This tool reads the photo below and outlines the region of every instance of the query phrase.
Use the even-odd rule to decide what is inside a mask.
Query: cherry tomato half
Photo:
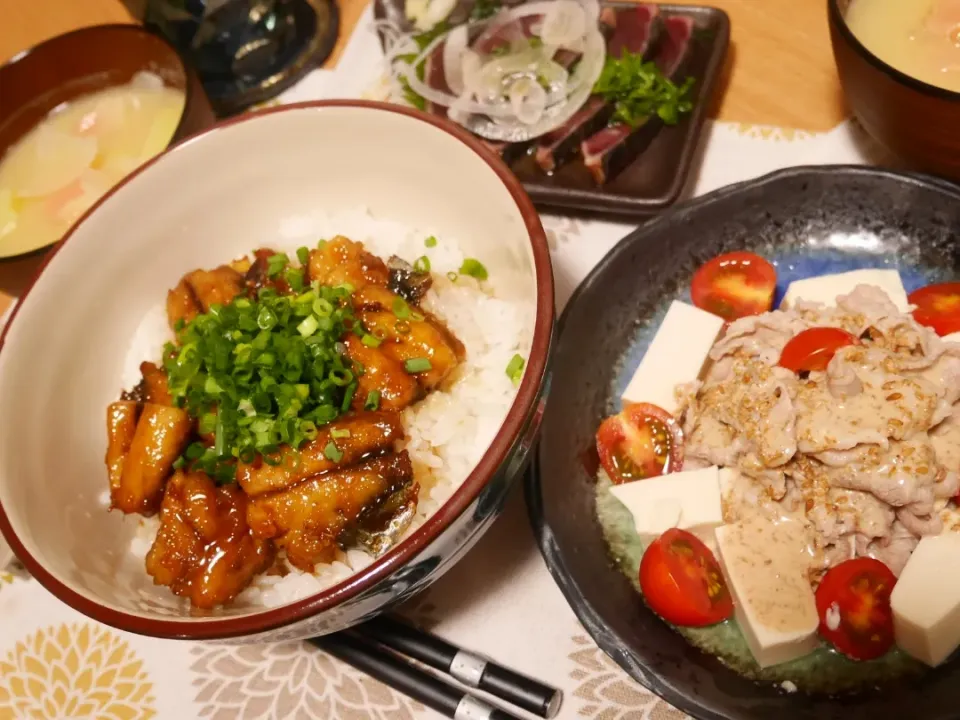
[[[643,403],[628,404],[620,414],[606,418],[600,426],[596,437],[597,449],[601,465],[615,484],[657,476],[665,473],[679,470],[683,462],[683,449],[682,432],[676,420],[666,411],[655,405]]]
[[[960,281],[930,285],[915,291],[908,296],[908,301],[917,307],[913,312],[914,319],[920,324],[932,328],[938,335],[943,336],[956,332],[960,332]]]
[[[776,270],[767,260],[753,253],[741,251],[722,255],[712,259],[698,269],[692,279],[691,294],[693,305],[730,321],[746,316],[759,314],[771,310],[776,283]]]
[[[795,372],[808,371],[823,371],[838,350],[849,345],[859,344],[858,339],[853,335],[839,328],[827,327],[805,329],[789,340],[782,350],[778,365]]]
[[[699,627],[716,624],[730,617],[733,612],[733,601],[718,563],[710,549],[698,538],[687,531],[675,528],[666,531],[647,547],[641,561],[639,580],[644,597],[649,607],[667,622],[680,626]]]
[[[896,580],[894,573],[883,563],[870,557],[861,557],[846,561],[830,569],[824,576],[816,592],[816,605],[820,620],[819,633],[841,653],[856,660],[869,660],[883,656],[894,644],[894,630],[890,599]]]

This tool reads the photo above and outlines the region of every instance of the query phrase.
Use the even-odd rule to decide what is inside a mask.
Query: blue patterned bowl
[[[573,296],[561,320],[553,363],[553,379],[534,467],[527,485],[528,505],[541,550],[554,577],[575,612],[600,646],[639,682],[679,708],[702,720],[872,720],[878,717],[915,717],[927,720],[956,720],[959,716],[956,688],[960,678],[960,662],[954,661],[932,672],[906,677],[899,674],[909,663],[868,664],[845,661],[825,664],[817,694],[788,694],[774,682],[756,682],[694,647],[647,608],[631,582],[612,562],[596,512],[594,470],[583,458],[591,456],[596,428],[604,417],[619,409],[619,399],[672,299],[688,299],[691,275],[703,262],[723,252],[744,248],[761,254],[778,267],[778,297],[793,279],[855,269],[879,267],[899,269],[908,292],[929,282],[960,277],[960,247],[955,240],[960,221],[960,188],[939,180],[858,167],[794,168],[717,191],[666,213],[625,238],[597,266]]]

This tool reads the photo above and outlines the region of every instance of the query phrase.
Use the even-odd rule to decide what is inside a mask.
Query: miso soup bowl
[[[834,56],[845,97],[853,113],[868,134],[915,169],[932,173],[954,180],[960,179],[960,94],[928,84],[904,74],[877,57],[857,39],[844,19],[852,0],[826,0]]]
[[[133,24],[109,24],[83,28],[54,37],[18,54],[0,67],[0,157],[35,126],[52,110],[81,96],[127,83],[140,71],[150,71],[161,77],[166,85],[185,91],[185,105],[170,145],[213,124],[216,119],[196,73],[185,64],[175,48],[157,34]],[[0,246],[0,261],[43,251],[50,246],[21,248],[7,254]]]
[[[501,511],[509,488],[523,467],[540,422],[554,317],[553,281],[546,237],[532,203],[508,168],[470,134],[440,119],[396,106],[360,101],[330,101],[278,107],[228,121],[168,150],[129,176],[95,205],[52,252],[41,274],[22,299],[0,339],[0,530],[26,568],[60,600],[94,619],[128,631],[160,637],[260,642],[306,638],[345,629],[413,595],[441,576],[480,538]],[[316,242],[330,215],[352,208],[459,242],[465,253],[482,259],[499,291],[529,303],[535,317],[526,369],[505,419],[479,461],[452,496],[415,531],[372,563],[334,586],[279,607],[232,606],[206,614],[192,612],[166,588],[154,585],[141,560],[128,550],[141,518],[107,511],[103,498],[107,486],[105,408],[120,393],[124,368],[138,362],[137,338],[150,329],[158,305],[162,335],[165,294],[187,270],[218,265],[264,245],[283,249]]]

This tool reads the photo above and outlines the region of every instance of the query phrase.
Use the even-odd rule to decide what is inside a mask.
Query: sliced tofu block
[[[814,595],[807,578],[810,557],[806,552],[804,534],[798,522],[787,521],[774,523],[764,518],[753,518],[743,522],[719,527],[715,531],[721,564],[735,602],[736,617],[750,650],[761,668],[783,663],[805,655],[816,649],[819,643],[817,633],[819,622]]]
[[[918,544],[901,574],[891,596],[896,644],[909,655],[930,666],[937,666],[949,657],[960,644],[960,575],[952,570],[960,565],[960,533],[949,532],[938,536],[925,536]]]
[[[718,467],[712,467],[703,469],[669,474],[614,486],[611,492],[632,514],[636,531],[646,546],[668,529],[676,527],[692,532],[709,545],[714,543],[714,529],[723,523]]]
[[[677,408],[674,387],[697,379],[706,361],[711,348],[723,328],[724,322],[722,318],[680,301],[673,301],[622,397],[622,401],[652,403],[673,414]]]
[[[835,306],[837,296],[848,294],[859,285],[873,285],[882,289],[901,312],[906,312],[909,306],[907,295],[898,272],[891,269],[865,269],[798,280],[791,283],[781,303],[781,308],[789,308],[799,300],[818,302],[828,306]]]

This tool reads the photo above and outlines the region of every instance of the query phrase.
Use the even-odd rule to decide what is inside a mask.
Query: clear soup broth
[[[151,73],[141,72],[130,83],[89,94],[58,107],[0,157],[0,257],[9,257],[43,247],[57,241],[87,209],[131,171],[165,149],[176,131],[185,103],[184,91],[165,86],[161,78]]]
[[[916,79],[951,91],[960,92],[960,0],[852,0],[846,14],[847,24],[856,37],[875,55],[898,70]]]

